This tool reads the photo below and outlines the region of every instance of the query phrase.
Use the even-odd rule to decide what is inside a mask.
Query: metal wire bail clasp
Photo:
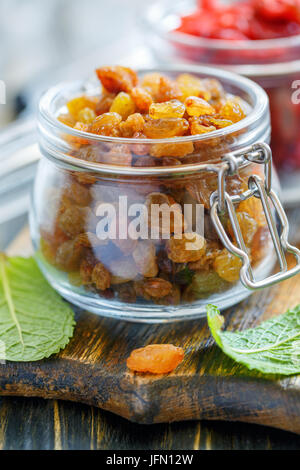
[[[221,166],[218,181],[218,191],[212,194],[211,199],[211,218],[218,235],[225,247],[228,251],[242,260],[242,266],[240,272],[240,279],[244,286],[252,290],[264,288],[289,278],[300,272],[300,250],[289,244],[288,240],[289,228],[288,220],[280,201],[272,188],[272,153],[270,147],[264,143],[258,143],[234,154],[228,155],[223,159],[227,164],[227,173],[223,170],[225,165]],[[234,205],[253,197],[260,198],[280,269],[279,272],[267,278],[260,280],[255,280],[246,246],[237,217]],[[230,196],[226,191],[226,174],[232,174],[238,166],[236,162],[242,161],[240,159],[262,164],[264,165],[264,179],[256,175],[250,176],[248,183],[249,189],[241,195],[235,196]],[[231,241],[220,219],[219,214],[225,211],[228,212],[233,231],[237,244],[237,246]],[[296,266],[288,270],[286,258],[286,252],[293,254],[296,259]],[[276,221],[276,214],[280,223],[278,228]]]

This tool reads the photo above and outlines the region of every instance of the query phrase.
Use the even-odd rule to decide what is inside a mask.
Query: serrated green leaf
[[[300,304],[294,308],[289,310],[284,314],[261,323],[258,327],[240,332],[236,332],[222,331],[224,320],[216,306],[211,305],[207,305],[207,318],[211,333],[219,347],[229,356],[236,361],[244,365],[250,369],[254,369],[267,374],[294,375],[300,373]]]
[[[74,313],[67,303],[54,291],[43,276],[33,258],[26,259],[19,257],[7,258],[0,253],[0,329],[1,359],[12,361],[37,361],[50,356],[66,346],[73,334],[74,326]]]

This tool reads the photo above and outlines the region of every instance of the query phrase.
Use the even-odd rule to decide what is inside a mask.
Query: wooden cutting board
[[[76,401],[103,408],[135,422],[148,424],[196,419],[209,419],[247,422],[271,426],[300,434],[300,376],[285,378],[273,376],[263,376],[236,364],[216,347],[204,319],[190,322],[160,325],[136,324],[102,318],[85,312],[76,312],[77,324],[73,338],[65,350],[48,360],[29,363],[8,363],[0,366],[0,395],[42,397]],[[271,288],[258,292],[240,304],[224,312],[227,329],[240,330],[251,327],[300,303],[300,275]],[[132,350],[153,343],[170,343],[183,347],[185,351],[184,361],[174,372],[166,376],[136,375],[126,369],[126,359]],[[29,241],[27,231],[14,244],[9,253],[28,253]]]

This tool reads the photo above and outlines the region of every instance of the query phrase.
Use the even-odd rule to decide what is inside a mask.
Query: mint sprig
[[[245,330],[241,332],[222,331],[224,320],[216,306],[207,305],[207,317],[210,330],[213,337],[218,345],[224,353],[236,361],[244,365],[251,370],[254,369],[266,374],[272,374],[289,375],[300,374],[300,305],[279,316],[264,322],[255,328]]]
[[[8,258],[0,252],[0,360],[19,361],[36,361],[50,356],[66,346],[73,334],[74,326],[74,313],[70,307],[51,287],[41,273],[34,259],[17,257]]]

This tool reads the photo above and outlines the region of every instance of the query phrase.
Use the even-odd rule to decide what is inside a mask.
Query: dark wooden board
[[[145,426],[130,422],[116,415],[97,408],[73,402],[16,397],[0,397],[0,450],[111,450],[178,450],[300,450],[300,436],[281,430],[250,424],[215,421],[193,421]]]
[[[78,314],[75,335],[66,349],[49,360],[32,363],[8,363],[0,366],[0,394],[62,399],[81,402],[108,410],[132,421],[146,424],[196,419],[238,421],[261,424],[300,433],[300,376],[287,378],[267,377],[247,370],[226,357],[213,343],[205,320],[165,325],[145,325],[105,319],[83,312]],[[256,293],[242,303],[225,312],[227,328],[242,329],[251,327],[263,320],[279,314],[300,302],[299,276],[270,289]],[[166,376],[136,375],[129,372],[126,367],[126,359],[132,349],[152,343],[171,343],[182,346],[186,352],[184,361],[173,373]]]

